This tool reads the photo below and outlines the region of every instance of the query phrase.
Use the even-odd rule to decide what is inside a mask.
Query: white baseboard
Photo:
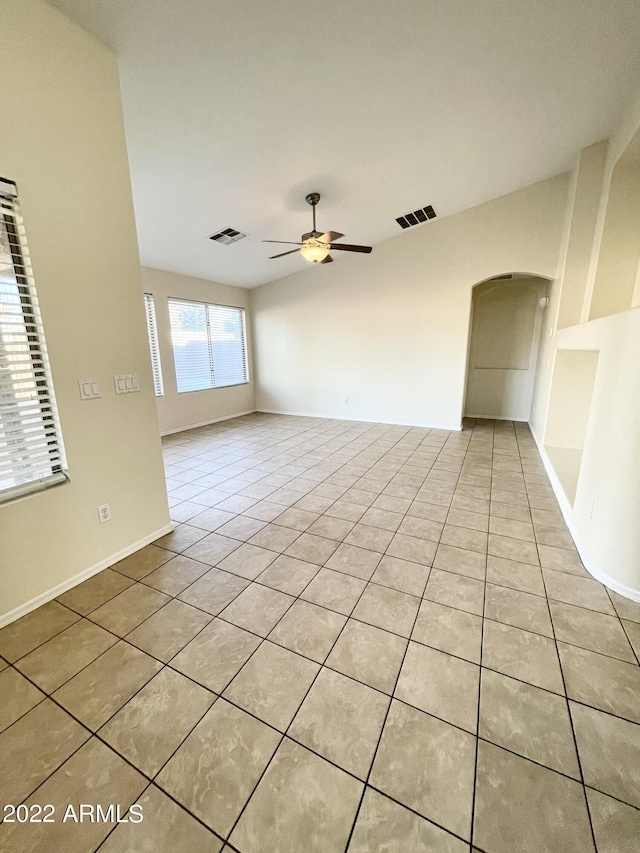
[[[465,412],[464,418],[473,418],[485,420],[513,421],[515,423],[528,423],[527,418],[515,418],[503,416],[496,415],[474,414],[466,414]]]
[[[201,422],[162,432],[161,433],[162,437],[182,432],[213,424],[219,422],[232,419],[254,413],[259,410],[251,409]]]
[[[337,415],[313,413],[283,410],[274,410],[259,408],[254,411],[261,413],[291,416],[314,418],[332,420],[377,424],[394,425],[451,431],[462,431],[462,425],[448,426],[405,422],[400,425],[397,420],[388,420],[380,419],[373,421],[363,418],[359,418]]]
[[[537,446],[544,466],[559,504],[562,514],[573,539],[580,557],[587,571],[597,580],[613,591],[634,601],[640,602],[640,591],[624,585],[593,564],[587,555],[581,543],[573,522],[572,507],[566,496],[544,447],[532,429],[532,434]]]
[[[75,586],[154,541],[173,530],[173,524],[167,524],[158,530],[144,537],[138,541],[108,557],[44,592],[20,606],[0,616],[0,628],[16,620],[55,598]]]

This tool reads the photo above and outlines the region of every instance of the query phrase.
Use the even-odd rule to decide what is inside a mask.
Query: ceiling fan
[[[320,199],[320,194],[315,192],[306,195],[306,201],[312,207],[313,215],[313,230],[302,235],[300,242],[268,240],[262,242],[277,243],[300,246],[299,249],[290,250],[270,257],[270,259],[282,257],[299,251],[305,259],[313,263],[328,263],[333,261],[329,252],[335,250],[363,253],[371,253],[373,247],[348,244],[342,244],[335,242],[345,235],[331,231],[324,233],[316,231],[316,206]]]

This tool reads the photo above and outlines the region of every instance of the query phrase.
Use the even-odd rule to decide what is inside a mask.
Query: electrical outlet
[[[106,503],[105,504],[98,506],[98,510],[99,522],[102,524],[111,520],[110,504]]]
[[[344,397],[346,398],[343,398],[343,404],[346,405],[348,404],[348,397]]]

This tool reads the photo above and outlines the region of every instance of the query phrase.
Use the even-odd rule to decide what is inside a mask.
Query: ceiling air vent
[[[431,219],[436,218],[437,215],[432,205],[428,205],[423,208],[419,209],[400,217],[396,218],[397,223],[404,229],[423,223]]]
[[[494,277],[492,280],[511,280],[514,278],[514,274],[502,274],[504,275],[499,275]]]
[[[229,245],[238,242],[249,235],[231,227],[227,227],[227,228],[220,230],[209,236],[209,239],[223,245]]]

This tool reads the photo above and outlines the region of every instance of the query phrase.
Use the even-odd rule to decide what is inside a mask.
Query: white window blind
[[[232,307],[169,299],[169,309],[178,393],[242,384],[247,382],[244,309]]]
[[[152,368],[155,392],[156,396],[163,396],[163,388],[161,367],[159,351],[156,320],[154,299],[152,294],[144,294],[144,301]]]
[[[0,503],[64,481],[66,464],[58,420],[41,319],[18,202],[16,185],[0,178]]]

